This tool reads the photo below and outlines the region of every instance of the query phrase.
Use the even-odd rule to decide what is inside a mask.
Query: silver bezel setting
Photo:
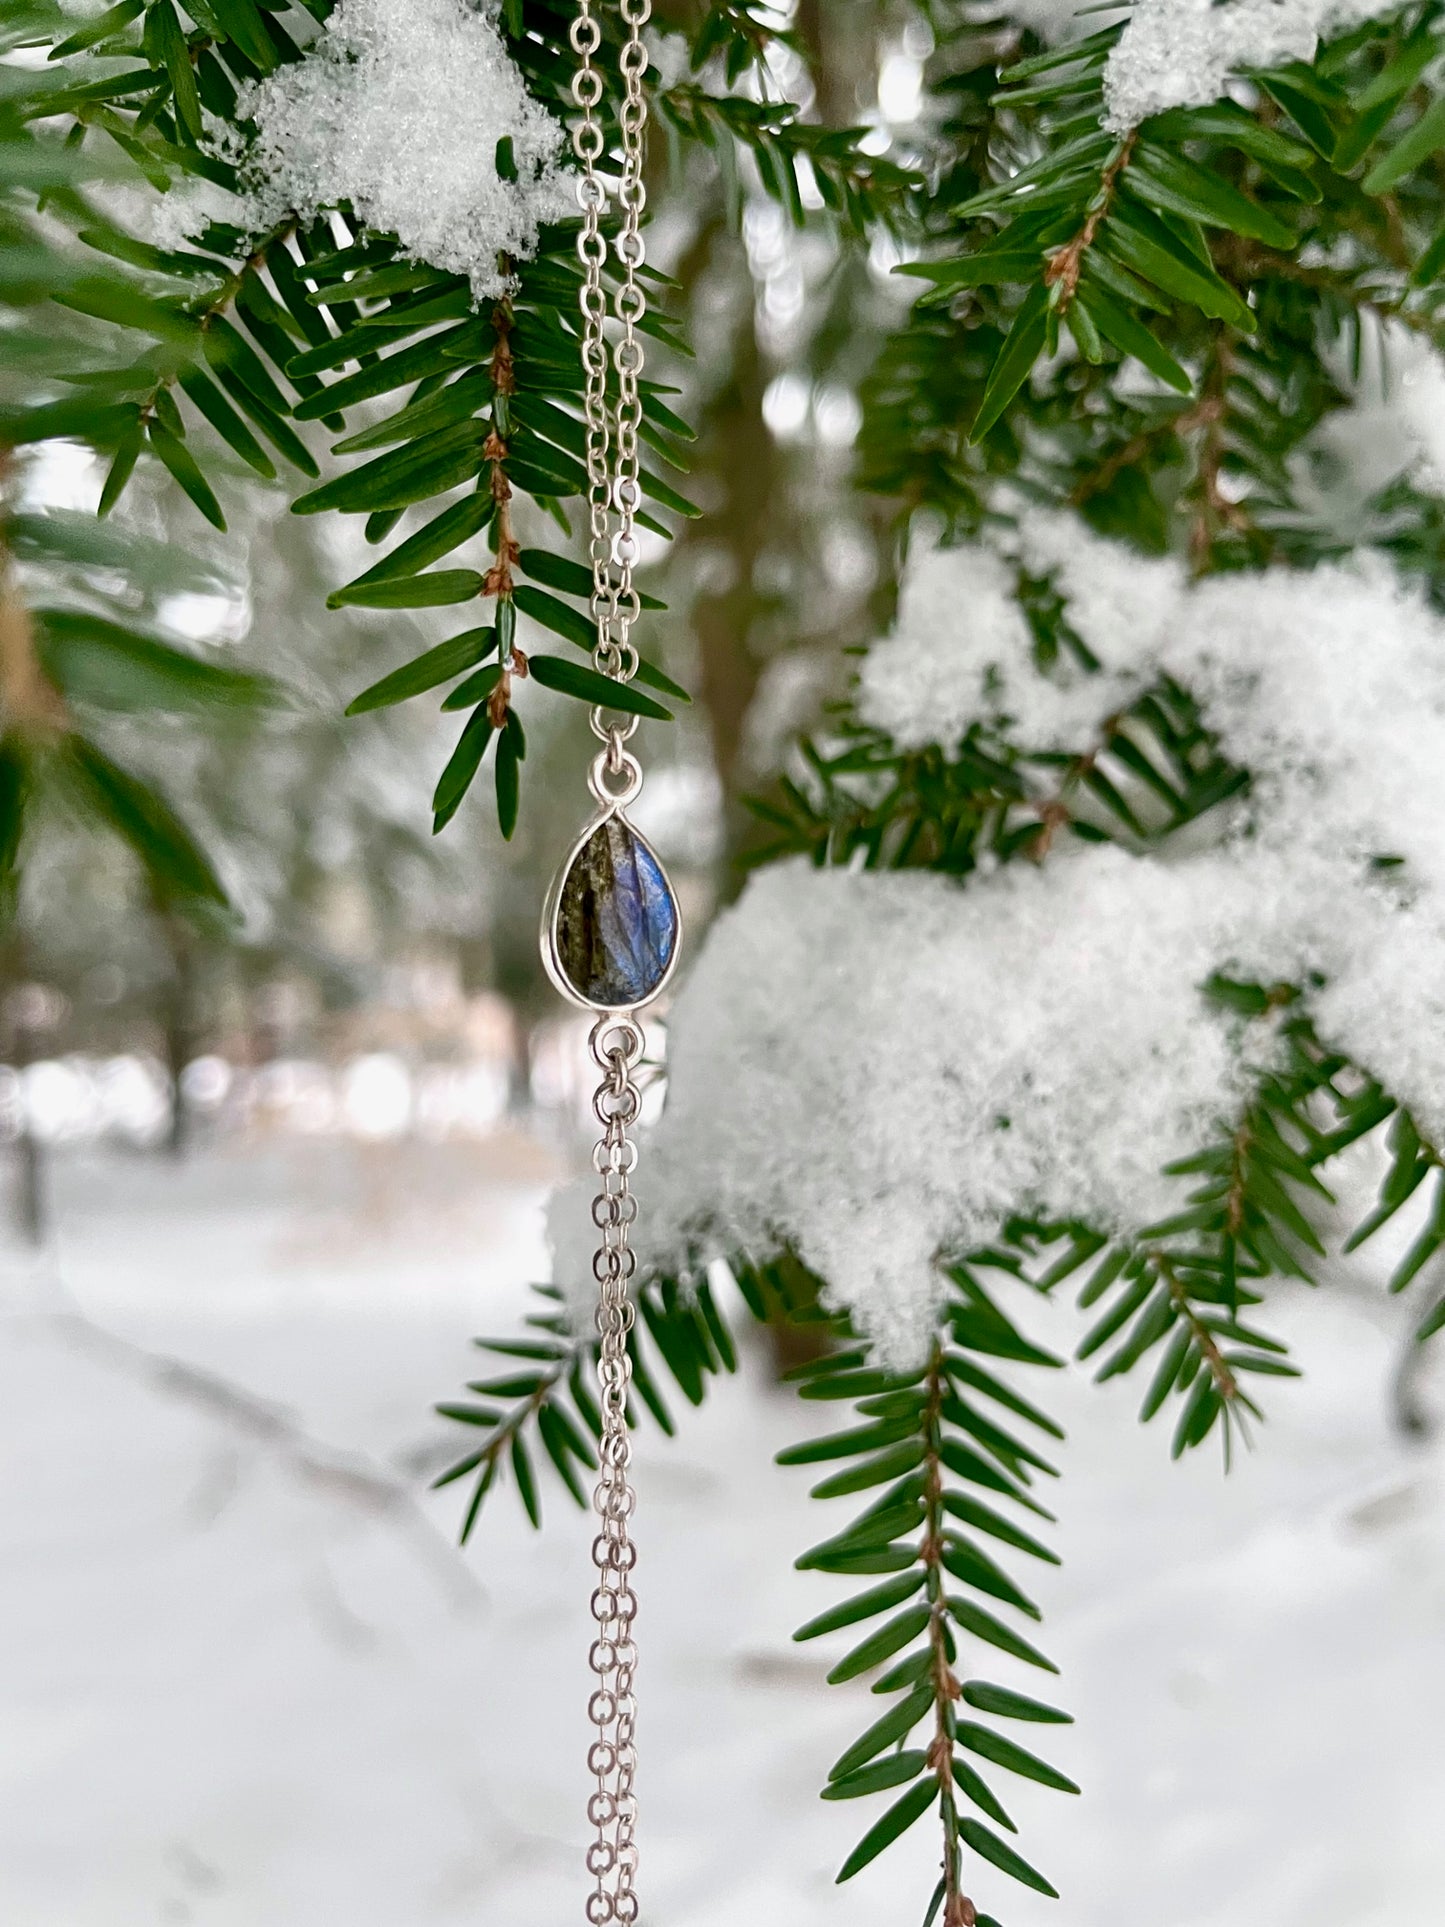
[[[555,874],[544,904],[540,937],[541,958],[548,978],[561,996],[574,1007],[600,1015],[623,1015],[648,1006],[664,992],[676,969],[682,948],[683,922],[681,907],[669,874],[649,839],[636,827],[620,801],[603,805],[578,834]],[[557,927],[563,888],[577,859],[594,834],[610,820],[619,820],[656,863],[674,907],[676,926],[672,954],[655,988],[641,1001],[613,1004],[597,1003],[582,996],[569,981],[560,962]]]

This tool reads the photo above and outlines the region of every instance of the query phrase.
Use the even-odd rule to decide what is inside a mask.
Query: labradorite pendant
[[[543,929],[543,955],[554,983],[570,1000],[596,1010],[629,1012],[646,1004],[663,988],[677,957],[681,918],[673,889],[656,854],[619,808],[612,807],[588,826],[561,870],[551,892]]]

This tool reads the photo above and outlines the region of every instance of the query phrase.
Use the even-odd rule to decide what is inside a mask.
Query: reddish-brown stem
[[[13,732],[34,738],[50,737],[64,732],[69,726],[64,700],[39,663],[31,615],[18,591],[0,520],[0,734]],[[0,446],[0,509],[3,509],[3,489],[13,464],[13,451]]]
[[[954,1707],[962,1692],[949,1659],[943,1563],[943,1486],[940,1447],[945,1380],[941,1347],[935,1344],[928,1370],[924,1419],[927,1454],[925,1461],[925,1523],[919,1557],[925,1568],[930,1617],[928,1631],[936,1727],[926,1760],[937,1781],[943,1832],[944,1899],[941,1927],[974,1927],[978,1916],[972,1900],[962,1891],[953,1761]]]
[[[1141,459],[1158,442],[1168,437],[1181,437],[1220,419],[1223,413],[1222,395],[1207,394],[1179,414],[1141,431],[1120,446],[1094,470],[1080,479],[1070,494],[1070,502],[1077,507],[1107,489],[1122,471]]]
[[[1131,131],[1121,142],[1101,176],[1100,185],[1082,226],[1077,234],[1050,254],[1044,272],[1045,286],[1060,288],[1056,311],[1062,316],[1074,298],[1085,257],[1112,205],[1120,177],[1129,164],[1137,139],[1137,132]]]
[[[1250,528],[1249,518],[1243,508],[1224,493],[1220,481],[1225,452],[1224,427],[1227,411],[1226,389],[1234,364],[1227,333],[1221,330],[1205,390],[1194,412],[1204,430],[1198,458],[1199,505],[1190,534],[1191,563],[1197,575],[1207,571],[1214,535],[1221,526],[1243,533]]]
[[[483,597],[495,597],[500,602],[512,599],[515,584],[514,573],[520,552],[512,517],[513,488],[504,468],[509,449],[497,421],[510,430],[509,398],[515,393],[515,373],[511,334],[514,323],[510,302],[503,300],[492,310],[495,344],[489,366],[495,397],[492,428],[484,442],[483,457],[490,466],[490,491],[495,513],[494,560],[484,578],[480,592]],[[488,700],[488,715],[495,729],[503,728],[510,708],[512,677],[527,675],[526,656],[514,645],[502,665],[502,673]]]
[[[1218,1346],[1213,1333],[1196,1311],[1167,1254],[1156,1250],[1151,1256],[1181,1319],[1187,1326],[1208,1368],[1216,1390],[1223,1401],[1231,1401],[1238,1397],[1240,1388],[1235,1374]]]
[[[1118,725],[1118,716],[1109,716],[1102,722],[1098,743],[1070,761],[1056,790],[1049,796],[1038,800],[1033,806],[1040,820],[1041,829],[1027,853],[1035,863],[1042,863],[1051,852],[1059,831],[1075,819],[1075,812],[1069,800],[1075,789],[1093,771]]]

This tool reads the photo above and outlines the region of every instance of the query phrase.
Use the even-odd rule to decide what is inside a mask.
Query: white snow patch
[[[938,1304],[937,1257],[991,1236],[1011,1211],[1082,1217],[1111,1232],[1137,1231],[1180,1205],[1183,1189],[1159,1172],[1229,1120],[1273,1043],[1270,1023],[1239,1027],[1199,995],[1211,972],[1305,984],[1322,1033],[1406,1101],[1432,1135],[1445,1127],[1445,621],[1381,562],[1225,576],[1192,587],[1173,563],[1146,560],[1058,516],[1026,516],[1017,548],[1034,568],[1048,563],[1102,669],[1060,685],[1030,668],[1026,636],[1007,620],[1009,563],[991,548],[922,552],[909,570],[898,634],[871,652],[861,678],[864,713],[877,722],[891,709],[905,738],[953,746],[971,722],[1012,716],[1011,739],[1031,747],[1093,749],[1120,699],[1167,673],[1193,693],[1229,757],[1254,775],[1249,801],[1218,812],[1214,832],[1150,856],[1063,841],[1040,868],[1020,863],[959,883],[930,873],[850,873],[791,864],[763,873],[713,931],[670,1024],[668,1105],[645,1162],[652,1178],[641,1246],[654,1265],[730,1248],[765,1254],[792,1242],[891,1358],[906,1358],[925,1342]]]
[[[532,1192],[501,1182],[496,1151],[448,1172],[402,1147],[373,1147],[351,1165],[316,1147],[192,1160],[61,1159],[54,1173],[66,1282],[98,1334],[117,1331],[191,1371],[135,1372],[61,1323],[23,1315],[35,1260],[0,1251],[0,1444],[0,1530],[9,1557],[0,1608],[0,1918],[30,1927],[193,1921],[196,1927],[553,1927],[580,1914],[585,1846],[589,1526],[542,1464],[543,1533],[532,1533],[512,1490],[490,1500],[466,1559],[454,1550],[468,1482],[423,1495],[457,1436],[427,1409],[481,1365],[466,1336],[513,1326],[536,1258]],[[1445,1444],[1390,1433],[1383,1387],[1415,1312],[1384,1297],[1373,1243],[1361,1255],[1372,1274],[1270,1305],[1270,1327],[1294,1343],[1307,1378],[1272,1395],[1262,1445],[1223,1480],[1209,1451],[1171,1465],[1165,1439],[1136,1425],[1137,1383],[1095,1388],[1073,1370],[1025,1386],[1068,1431],[1060,1527],[1043,1532],[1065,1564],[1019,1574],[1045,1614],[1044,1645],[1065,1676],[1043,1693],[1078,1716],[1041,1749],[1087,1791],[1069,1801],[1020,1779],[1009,1791],[1023,1850],[1062,1889],[1067,1927],[1293,1927],[1334,1914],[1351,1927],[1440,1927],[1445,1669],[1439,1662],[1445,1567]],[[847,1582],[791,1566],[822,1533],[807,1471],[777,1472],[772,1454],[839,1416],[780,1393],[741,1317],[743,1366],[666,1440],[644,1423],[635,1460],[645,1561],[645,1846],[648,1906],[673,1927],[869,1927],[921,1915],[937,1873],[933,1830],[922,1825],[841,1889],[832,1877],[873,1814],[816,1797],[828,1767],[870,1718],[867,1691],[829,1688],[823,1674],[853,1636],[796,1646],[790,1630],[839,1599]],[[1059,1927],[1060,1906],[972,1859],[969,1891],[1013,1927]],[[1081,1328],[1069,1302],[1006,1301],[1038,1342],[1067,1354]],[[1039,1696],[1038,1672],[969,1641],[960,1669]],[[241,1395],[234,1409],[198,1400],[194,1371],[219,1375]],[[383,1484],[340,1477],[343,1452]]]
[[[675,1253],[700,1235],[706,1248],[768,1254],[790,1239],[890,1357],[908,1358],[931,1330],[941,1288],[935,1256],[991,1236],[1003,1216],[1028,1206],[1125,1228],[1169,1211],[1173,1190],[1158,1166],[1195,1148],[1215,1117],[1235,1107],[1245,1082],[1225,1024],[1209,1019],[1196,987],[1217,960],[1218,928],[1200,913],[1195,875],[1097,846],[1047,869],[1013,865],[976,890],[928,873],[862,874],[789,862],[764,871],[714,929],[670,1024],[668,1106],[647,1153],[648,1201],[640,1244],[646,1256]]]
[[[168,250],[177,250],[197,241],[213,223],[246,227],[251,225],[251,210],[247,201],[204,177],[192,177],[178,183],[152,203],[150,211],[150,238],[157,247]]]
[[[1386,380],[1394,378],[1388,390],[1386,407],[1402,429],[1413,452],[1411,472],[1415,484],[1428,494],[1445,495],[1445,361],[1429,343],[1401,328],[1390,328],[1387,338],[1388,362]]]
[[[860,669],[857,708],[862,721],[883,730],[903,749],[957,741],[971,722],[1022,722],[1031,746],[1041,749],[1075,749],[1103,715],[1138,693],[1153,667],[1167,625],[1176,611],[1183,578],[1178,564],[1098,542],[1075,517],[1037,513],[1026,516],[1018,539],[948,548],[925,545],[909,560],[893,633],[869,651]],[[1020,568],[1035,576],[1052,575],[1070,602],[1070,623],[1105,667],[1099,675],[1062,660],[1046,678],[1032,666],[1032,634],[1016,598]],[[1133,657],[1121,653],[1120,637],[1131,639]]]
[[[535,250],[539,224],[565,216],[575,207],[571,186],[560,165],[567,134],[560,122],[531,97],[490,16],[466,0],[341,0],[303,61],[278,70],[249,91],[242,107],[258,124],[258,137],[248,163],[253,225],[266,226],[293,209],[306,217],[347,200],[369,229],[396,233],[406,254],[445,271],[467,274],[479,299],[500,294],[509,281],[498,256],[527,257]],[[496,165],[497,143],[510,137],[519,179],[502,180]]]
[[[1230,77],[1246,69],[1274,67],[1293,60],[1312,60],[1320,38],[1397,8],[1400,0],[1223,0],[1137,0],[1122,37],[1110,55],[1105,74],[1106,126],[1123,133],[1153,115],[1175,106],[1205,104],[1224,96]]]
[[[925,552],[909,567],[902,587],[898,617],[892,636],[870,650],[861,667],[858,706],[863,720],[886,731],[903,749],[955,738],[981,713],[1007,707],[1014,667],[1027,668],[1030,640],[1027,624],[1013,596],[1014,575],[1002,557],[981,545]],[[965,625],[958,622],[960,608],[968,611]]]

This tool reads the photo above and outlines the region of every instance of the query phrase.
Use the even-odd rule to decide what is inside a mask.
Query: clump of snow
[[[995,727],[1026,717],[1028,741],[1036,749],[1075,749],[1096,721],[1140,693],[1183,583],[1178,564],[1099,544],[1073,516],[1037,514],[1025,518],[1019,538],[948,548],[925,544],[909,561],[893,633],[869,651],[860,669],[857,708],[861,720],[884,731],[903,749],[957,741],[974,721]],[[1020,571],[1053,578],[1068,600],[1071,626],[1104,667],[1100,675],[1062,659],[1044,676],[1034,666],[1032,633],[1017,599]],[[1119,636],[1130,636],[1138,653],[1130,661],[1120,657]]]
[[[158,248],[177,251],[198,240],[213,223],[249,226],[249,208],[245,201],[204,177],[191,177],[178,183],[152,203],[150,213],[150,237]]]
[[[1221,578],[1194,589],[1161,665],[1194,691],[1230,756],[1253,772],[1251,839],[1235,853],[1248,935],[1239,952],[1246,970],[1298,981],[1309,970],[1326,979],[1310,1001],[1321,1032],[1405,1101],[1432,1137],[1445,1136],[1445,622],[1378,557],[1363,557],[1354,565]]]
[[[1359,857],[1386,853],[1407,856],[1411,875],[1445,890],[1445,625],[1416,588],[1403,584],[1382,558],[1366,555],[1350,566],[1330,565],[1307,572],[1282,570],[1209,579],[1184,595],[1178,625],[1160,654],[1161,665],[1193,691],[1233,759],[1254,772],[1255,808],[1263,830]]]
[[[1069,624],[1101,663],[1101,673],[1132,689],[1164,643],[1176,616],[1185,585],[1184,569],[1175,557],[1145,555],[1123,545],[1098,539],[1077,516],[1037,510],[1023,515],[1018,530],[1018,557],[1031,576],[1051,577],[1067,603]],[[1104,713],[1095,701],[1094,717]],[[1038,677],[1029,686],[1037,692]]]
[[[1013,594],[1014,576],[1004,559],[986,547],[929,550],[914,559],[903,581],[897,622],[890,638],[871,649],[861,668],[858,707],[863,720],[888,732],[903,749],[959,738],[970,722],[989,712],[1007,711],[1012,683],[1020,671],[1027,675],[1031,635]],[[967,625],[958,624],[958,609],[968,609]]]
[[[1197,914],[1195,881],[1186,873],[1097,847],[1052,869],[1013,865],[975,891],[933,874],[860,874],[790,862],[764,871],[713,930],[670,1024],[668,1107],[649,1147],[641,1249],[649,1255],[711,1232],[717,1247],[767,1254],[791,1239],[889,1356],[907,1358],[930,1328],[938,1294],[937,1253],[991,1236],[1008,1213],[1034,1205],[1124,1227],[1168,1212],[1173,1189],[1158,1166],[1195,1148],[1215,1117],[1236,1107],[1245,1084],[1225,1026],[1204,1017],[1196,986],[1216,962],[1217,929]]]
[[[1388,358],[1387,383],[1392,372],[1395,378],[1388,391],[1388,404],[1412,447],[1411,477],[1424,492],[1445,496],[1445,361],[1430,343],[1400,328],[1391,328],[1387,337]]]
[[[1228,1127],[1275,1045],[1274,1018],[1246,1025],[1209,1005],[1200,988],[1213,972],[1303,985],[1321,1034],[1396,1092],[1431,1134],[1445,1134],[1445,622],[1380,560],[1189,581],[1172,562],[1144,559],[1060,515],[1027,514],[1013,542],[917,553],[905,584],[898,633],[869,654],[860,699],[875,722],[891,708],[906,736],[952,746],[971,724],[1011,717],[1010,739],[1029,748],[1096,749],[1120,698],[1168,675],[1192,692],[1228,756],[1253,774],[1250,793],[1178,842],[1146,855],[1059,839],[1043,864],[1015,863],[960,883],[929,873],[848,872],[789,863],[761,873],[711,933],[669,1025],[669,1103],[648,1147],[640,1248],[657,1267],[730,1250],[764,1255],[791,1243],[892,1359],[917,1355],[937,1313],[939,1256],[990,1237],[1013,1211],[1081,1217],[1109,1232],[1135,1233],[1180,1205],[1183,1189],[1160,1169]],[[1030,639],[1006,614],[1015,562],[1049,572],[1102,667],[1065,687],[1031,666]],[[586,1274],[569,1251],[558,1275]],[[1040,795],[1055,787],[1058,772],[1041,769]]]
[[[1320,38],[1398,8],[1400,0],[1137,0],[1123,34],[1110,55],[1105,74],[1106,127],[1123,133],[1152,115],[1176,106],[1205,104],[1224,96],[1230,76],[1251,68],[1261,69],[1313,58]]]
[[[446,271],[467,274],[479,299],[502,293],[509,279],[498,256],[529,256],[535,249],[539,224],[565,216],[576,205],[561,162],[567,134],[559,121],[530,97],[490,15],[466,0],[341,0],[302,61],[282,68],[248,91],[241,107],[259,130],[245,171],[252,198],[251,225],[266,226],[292,209],[307,217],[346,200],[369,229],[396,233],[407,255]],[[509,137],[519,178],[505,181],[496,170],[496,147]]]

